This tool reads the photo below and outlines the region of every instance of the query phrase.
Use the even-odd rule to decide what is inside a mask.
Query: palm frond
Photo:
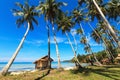
[[[33,24],[33,22],[38,25],[38,23],[36,19],[35,20],[35,16],[38,16],[39,14],[35,9],[35,7],[34,6],[30,6],[28,3],[28,0],[25,0],[27,1],[23,4],[25,5],[23,5],[18,2],[17,1],[16,6],[19,8],[11,10],[13,11],[13,15],[16,16],[18,16],[18,18],[16,22],[16,23],[18,26],[19,27],[23,24],[27,22],[28,23],[30,23],[30,30],[33,30],[34,29]]]

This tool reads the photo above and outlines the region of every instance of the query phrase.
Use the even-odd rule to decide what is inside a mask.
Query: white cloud
[[[99,47],[103,45],[95,43],[94,43],[90,43],[90,45],[94,47]]]
[[[32,41],[28,40],[25,40],[25,43],[34,45],[38,45],[39,43],[39,45],[44,43],[44,41],[42,40],[30,40]]]
[[[22,58],[18,57],[19,58],[16,58],[15,62],[32,62],[36,60],[35,58],[28,57],[30,58],[26,57]]]
[[[69,44],[69,42],[67,41],[65,42],[63,43],[65,44]],[[70,43],[75,44],[73,41]]]
[[[72,35],[76,35],[77,34],[76,29],[71,29],[71,31],[70,31]]]
[[[3,58],[1,56],[0,61],[1,62],[5,62],[9,60],[10,58],[7,57]]]
[[[27,62],[32,61],[32,62],[36,60],[36,58],[33,58],[29,57],[31,58],[26,57],[22,58],[21,57],[17,57],[14,62]],[[10,57],[5,57],[7,58],[0,58],[0,62],[8,62],[10,59]]]
[[[58,43],[63,43],[66,39],[67,38],[57,37],[56,38]],[[51,37],[50,41],[52,42],[50,43],[55,43],[54,38],[55,37]]]

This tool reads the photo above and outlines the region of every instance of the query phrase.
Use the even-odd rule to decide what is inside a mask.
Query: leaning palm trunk
[[[51,65],[50,52],[50,29],[48,23],[47,24],[46,28],[48,32],[47,36],[48,34],[48,68],[51,69]]]
[[[88,21],[89,28],[90,27],[92,29],[99,38],[101,38],[102,42],[103,40],[104,45],[103,46],[105,49],[105,51],[108,56],[109,59],[109,55],[111,55],[107,49],[106,48],[107,46],[105,41],[102,36],[100,37],[100,36],[90,24]]]
[[[92,51],[91,52],[96,62],[99,66],[103,66],[102,65],[98,60]]]
[[[110,56],[111,57],[109,52],[106,48],[105,44],[103,42],[103,46],[105,50],[106,55],[107,55],[109,60],[110,60]]]
[[[78,63],[80,67],[82,67],[78,59],[77,60],[76,52],[74,49],[69,37],[66,31],[65,33],[67,38],[71,47],[74,54],[75,60],[76,61],[78,62],[76,63]]]
[[[28,26],[26,31],[18,47],[13,55],[5,67],[2,69],[1,74],[2,75],[6,75],[9,69],[14,61],[20,50],[22,46],[27,35],[30,29],[30,23],[28,21]]]
[[[99,12],[101,16],[105,22],[106,24],[106,29],[107,27],[110,32],[112,36],[116,42],[119,48],[120,48],[120,40],[119,42],[118,37],[115,32],[112,28],[108,21],[105,17],[103,13],[98,5],[95,0],[92,0],[95,6]]]
[[[58,69],[62,68],[61,67],[60,58],[59,50],[58,49],[58,45],[55,32],[54,28],[54,24],[52,22],[52,29],[54,37],[55,44],[56,48],[56,52],[58,59]]]
[[[109,54],[111,56],[112,60],[114,59],[114,56],[112,55],[111,51],[109,51],[109,49],[107,49],[104,47],[104,45],[107,47],[107,44],[106,42],[102,36],[100,37],[100,36],[90,24],[90,23],[88,23],[90,28],[95,32],[96,35],[97,35],[98,37],[101,38],[104,44],[103,47],[105,48],[105,52],[106,52],[106,54]],[[108,56],[108,57],[110,57]],[[110,59],[110,58],[109,58]],[[112,62],[113,62],[113,61]]]
[[[72,36],[74,40],[75,46],[75,53],[77,53],[78,45],[74,35],[71,33]]]
[[[113,61],[114,57],[110,50],[108,49],[107,49],[111,57],[113,63]],[[104,43],[106,46],[107,48],[107,43],[104,39]]]
[[[92,51],[90,47],[90,52],[88,53],[92,54],[96,62],[99,66],[103,66],[102,65],[98,60]]]
[[[113,62],[114,58],[113,55],[111,53],[107,48],[106,50],[106,46],[104,46],[106,54],[107,54],[109,60],[113,63],[114,61]],[[104,45],[105,45],[105,44],[104,43]]]
[[[98,60],[92,51],[90,47],[90,52],[93,56],[96,62],[96,64],[97,62],[99,66],[103,66],[102,65]],[[78,25],[81,27],[81,28],[83,32],[84,37],[85,35],[83,28],[81,24]],[[89,44],[88,41],[87,44]],[[86,38],[87,40],[87,37]]]

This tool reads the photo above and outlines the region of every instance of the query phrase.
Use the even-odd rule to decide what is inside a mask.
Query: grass
[[[120,80],[120,66],[105,66],[101,67],[93,66],[89,66],[89,67],[77,70],[61,71],[57,71],[56,69],[52,69],[50,72],[50,75],[48,71],[49,70],[38,71],[33,73],[29,72],[26,72],[26,73],[14,76],[8,75],[4,77],[5,76],[1,76],[0,79],[1,80]]]

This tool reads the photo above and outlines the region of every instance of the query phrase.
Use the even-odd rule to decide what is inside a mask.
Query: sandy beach
[[[38,71],[42,71],[43,70],[39,70],[35,69],[36,70],[32,70],[22,71],[10,71],[9,74],[12,75],[18,75],[26,73],[33,73]],[[77,69],[75,66],[73,67],[66,67],[62,69],[64,70],[72,70]],[[53,68],[56,69],[58,68]]]

